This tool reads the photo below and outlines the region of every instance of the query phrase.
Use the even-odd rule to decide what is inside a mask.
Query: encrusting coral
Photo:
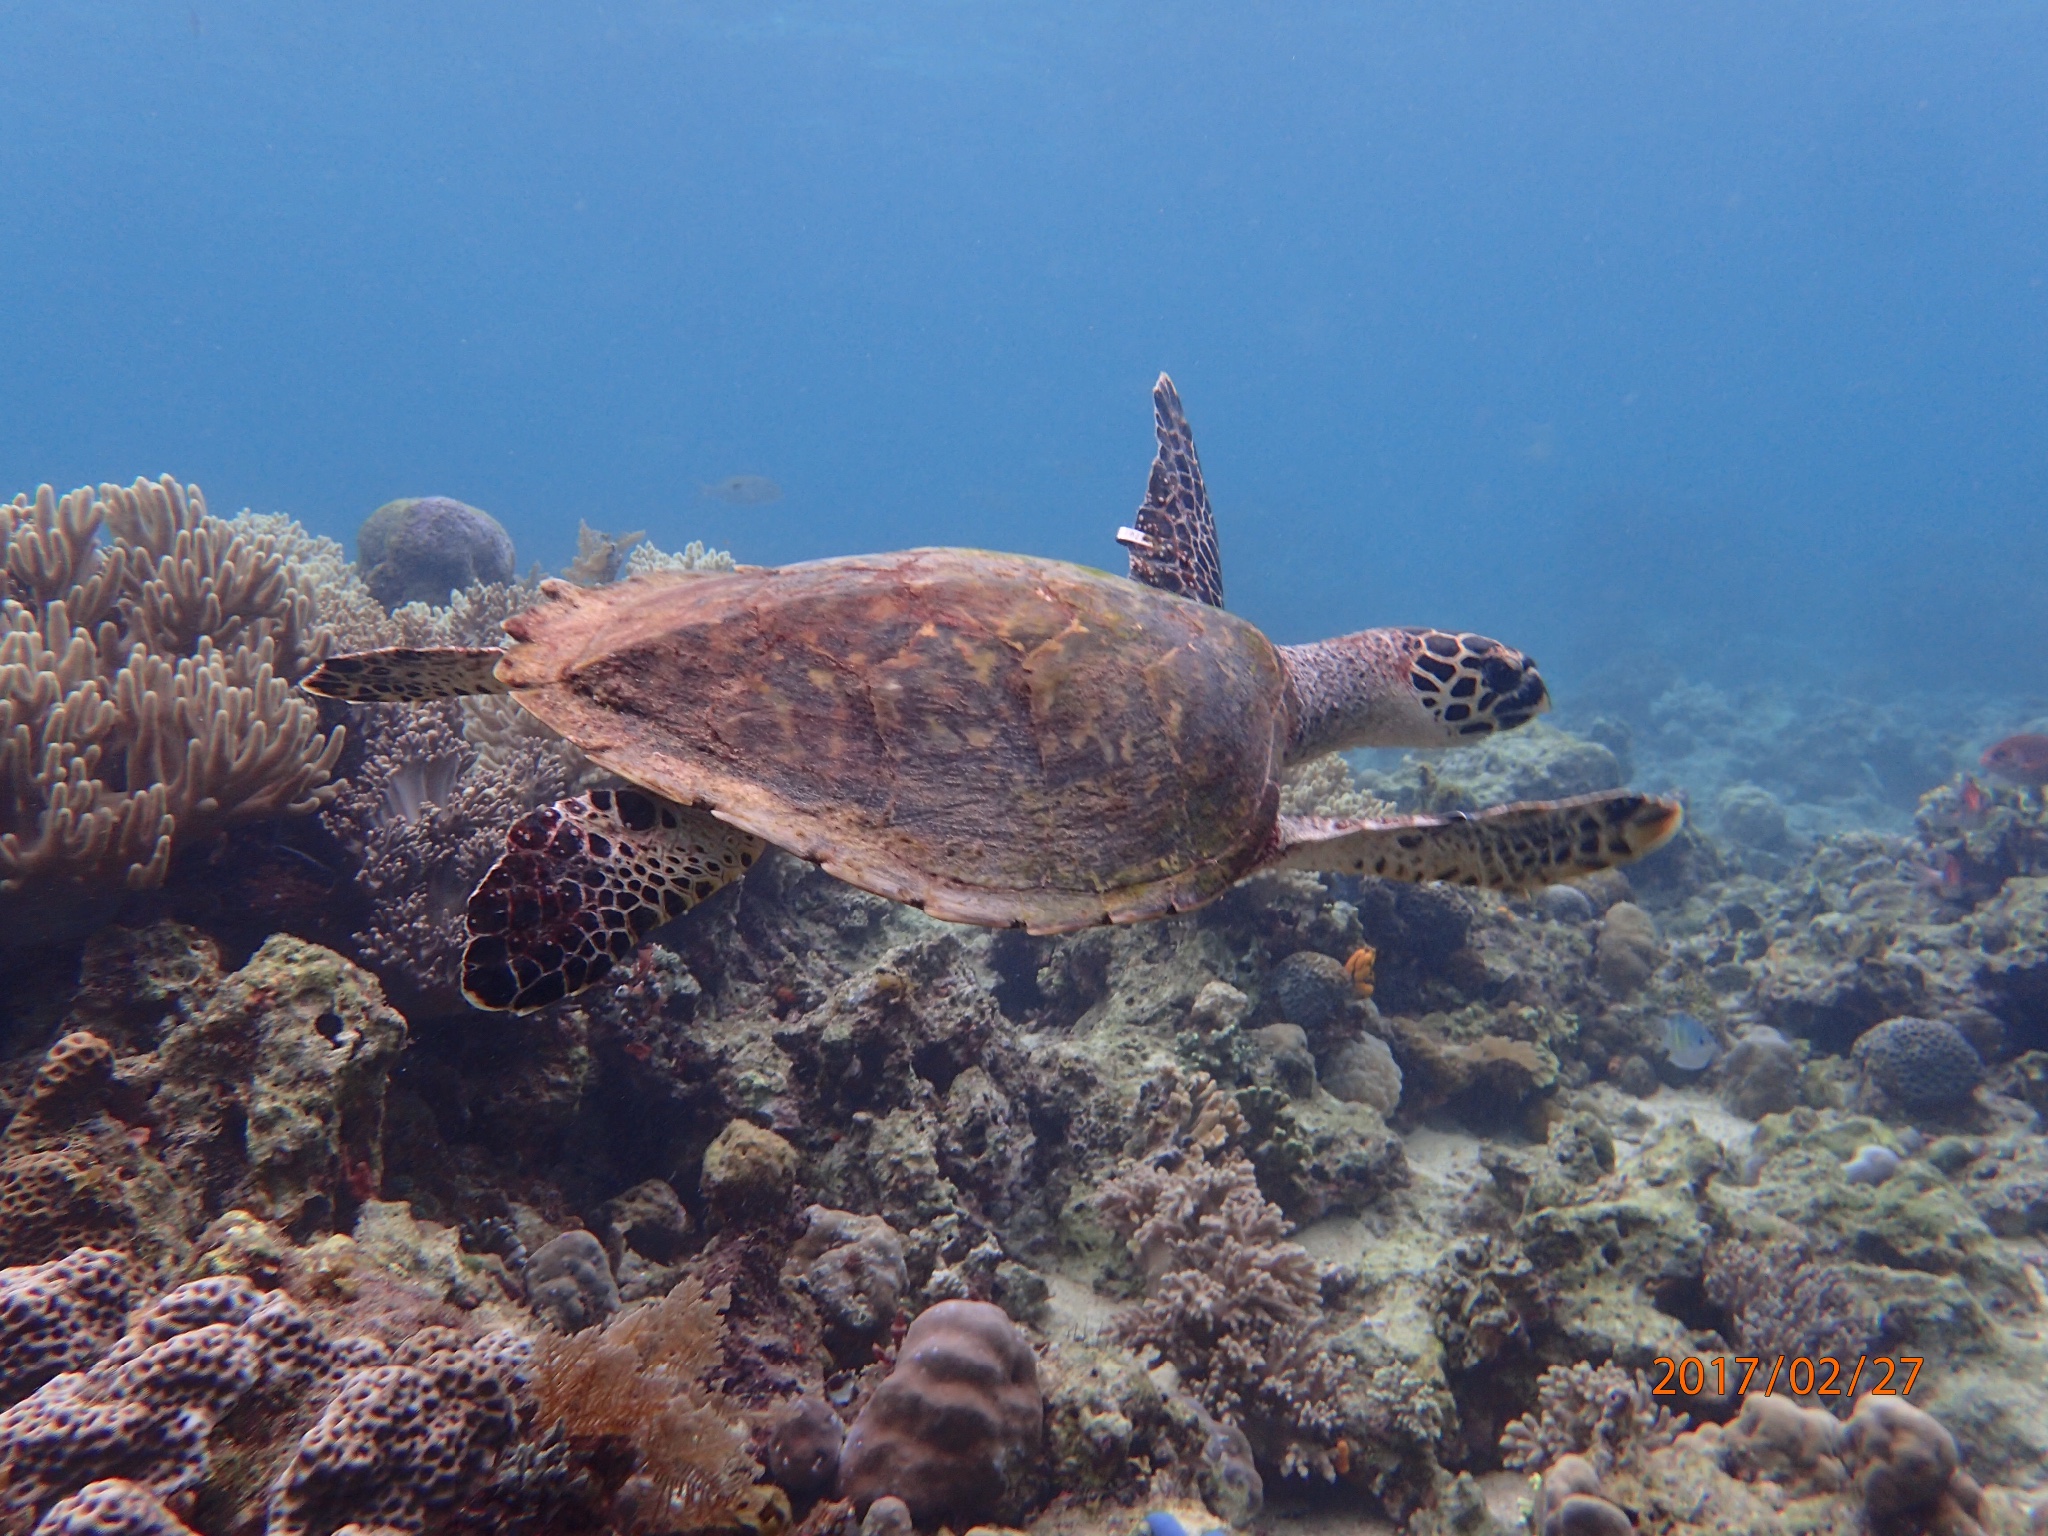
[[[327,649],[310,579],[293,564],[277,535],[210,516],[198,491],[167,478],[55,495],[49,486],[0,506],[0,532],[5,538],[4,593],[0,593],[0,893],[54,885],[143,888],[162,884],[175,849],[242,822],[316,810],[333,792],[328,780],[344,745],[342,730],[322,731],[318,708],[292,685]]]

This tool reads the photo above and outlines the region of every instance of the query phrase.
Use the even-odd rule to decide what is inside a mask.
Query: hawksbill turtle
[[[1119,529],[1130,577],[1032,556],[940,547],[717,572],[657,572],[593,590],[549,581],[542,605],[507,622],[507,648],[386,649],[331,657],[301,685],[324,698],[377,702],[505,693],[622,781],[526,813],[468,904],[463,990],[479,1008],[528,1012],[592,985],[634,954],[643,935],[742,875],[772,843],[859,887],[947,920],[1051,934],[1190,911],[1259,869],[1304,869],[1521,890],[1630,862],[1670,838],[1682,818],[1678,803],[1625,790],[1451,815],[1343,821],[1281,814],[1279,781],[1286,767],[1346,747],[1452,745],[1523,724],[1549,705],[1533,661],[1487,637],[1422,628],[1377,629],[1285,647],[1225,610],[1214,522],[1191,435],[1171,380],[1162,374],[1154,391],[1158,451],[1135,527]]]

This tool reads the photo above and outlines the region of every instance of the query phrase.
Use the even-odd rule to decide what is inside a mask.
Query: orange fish
[[[1991,806],[1991,797],[1972,777],[1965,775],[1959,798],[1960,808],[1965,815],[1980,816]]]
[[[2039,788],[2048,785],[2048,734],[2021,733],[2006,738],[1987,748],[1980,760],[1980,767],[1989,775],[2011,784]]]
[[[1344,961],[1344,969],[1351,978],[1358,997],[1367,998],[1373,995],[1376,952],[1371,946],[1360,946]]]

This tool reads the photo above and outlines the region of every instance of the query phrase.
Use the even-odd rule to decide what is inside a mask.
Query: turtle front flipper
[[[1287,816],[1279,818],[1278,847],[1262,867],[1348,873],[1415,882],[1441,882],[1506,891],[1524,890],[1576,878],[1637,860],[1672,838],[1683,820],[1683,809],[1676,800],[1617,790],[1549,802],[1525,802],[1468,814],[1397,817],[1370,822]]]
[[[1162,372],[1153,390],[1158,448],[1150,473],[1147,496],[1136,514],[1137,528],[1119,528],[1116,537],[1128,550],[1131,579],[1160,590],[1176,593],[1219,608],[1224,602],[1215,524],[1192,437],[1173,381]]]
[[[331,656],[299,683],[302,690],[320,697],[358,703],[420,702],[467,695],[504,694],[511,690],[496,677],[496,665],[505,653],[501,648],[461,647],[412,648],[394,647]]]
[[[764,842],[707,814],[634,789],[592,791],[525,814],[507,830],[507,849],[479,884],[468,903],[462,989],[478,1009],[527,1013],[592,986],[634,955],[643,935],[696,905],[744,873],[762,853]]]

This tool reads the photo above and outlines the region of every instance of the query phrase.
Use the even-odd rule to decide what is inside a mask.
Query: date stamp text
[[[1854,1397],[1859,1393],[1904,1396],[1910,1393],[1924,1361],[1922,1357],[1857,1356],[1853,1359],[1818,1356],[1690,1356],[1657,1358],[1652,1366],[1650,1390],[1653,1396],[1746,1395],[1752,1391],[1801,1397]]]

